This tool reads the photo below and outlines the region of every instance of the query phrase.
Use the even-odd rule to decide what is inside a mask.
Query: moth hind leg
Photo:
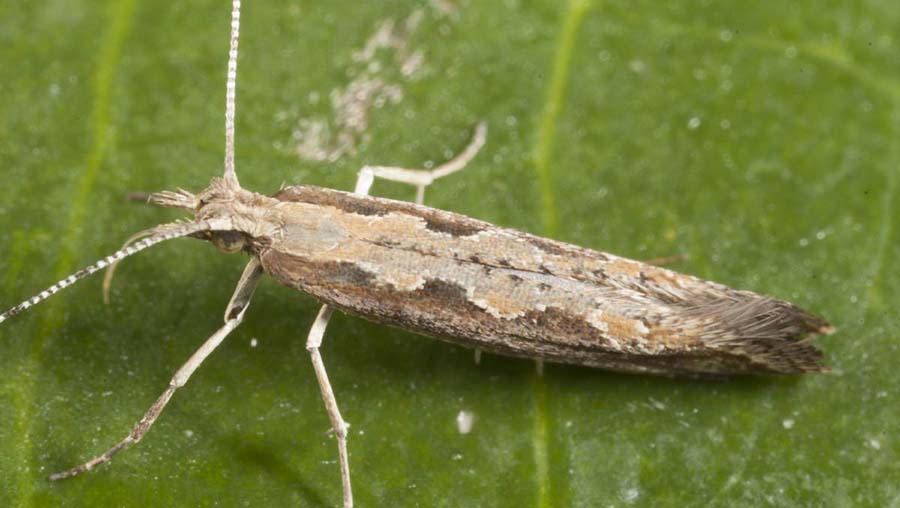
[[[376,177],[391,181],[409,184],[416,187],[416,204],[423,204],[425,188],[439,178],[443,177],[461,170],[476,156],[485,143],[487,127],[486,122],[482,121],[478,123],[471,141],[464,150],[448,162],[430,170],[405,168],[385,166],[365,166],[359,171],[354,193],[367,196]]]

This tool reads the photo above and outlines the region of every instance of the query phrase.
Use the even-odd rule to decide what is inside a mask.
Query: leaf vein
[[[564,105],[572,67],[572,61],[578,33],[583,21],[591,6],[589,0],[570,0],[567,5],[553,63],[551,78],[543,111],[533,155],[534,163],[540,191],[542,217],[544,234],[549,237],[556,237],[558,232],[558,215],[556,205],[556,194],[553,173],[549,163],[552,158],[558,120]],[[548,421],[545,383],[541,375],[537,374],[533,384],[533,405],[534,417],[532,439],[532,447],[537,487],[537,507],[548,508],[552,506],[550,491],[548,440]]]

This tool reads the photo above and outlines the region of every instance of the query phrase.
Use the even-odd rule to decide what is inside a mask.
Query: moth
[[[323,304],[305,342],[338,445],[344,507],[353,505],[347,446],[347,424],[341,415],[319,349],[333,309],[374,321],[492,353],[631,373],[694,376],[754,374],[795,374],[826,371],[821,352],[809,340],[834,331],[825,320],[790,303],[614,255],[528,234],[422,205],[425,188],[439,178],[463,169],[474,158],[486,141],[486,123],[479,124],[469,145],[457,157],[433,170],[419,170],[380,166],[363,167],[352,193],[305,185],[285,188],[270,196],[241,188],[234,165],[234,129],[240,2],[233,0],[226,92],[224,175],[198,194],[182,190],[152,193],[150,202],[191,212],[192,219],[156,226],[132,237],[122,249],[60,281],[0,315],[0,323],[42,301],[62,289],[133,254],[170,239],[190,237],[208,241],[225,253],[245,252],[250,259],[225,310],[224,323],[176,373],[165,391],[122,441],[86,463],[50,477],[57,480],[88,471],[145,435],[175,392],[242,321],[258,282],[265,273],[280,283],[313,296]],[[376,177],[416,186],[416,204],[368,196]]]

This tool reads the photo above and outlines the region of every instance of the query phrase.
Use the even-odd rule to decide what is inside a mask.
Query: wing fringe
[[[778,373],[828,372],[828,367],[823,364],[823,352],[811,343],[814,336],[831,334],[836,330],[824,319],[787,302],[763,296],[747,291],[733,291],[728,297],[690,306],[686,311],[688,315],[705,323],[703,337],[706,343],[711,347],[725,350],[734,355],[745,357],[761,370]]]

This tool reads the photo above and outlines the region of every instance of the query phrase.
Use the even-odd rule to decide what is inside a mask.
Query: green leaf
[[[463,147],[478,119],[489,121],[488,145],[467,170],[429,187],[426,203],[500,224],[639,259],[689,253],[674,269],[797,302],[831,320],[839,333],[820,340],[833,374],[704,382],[621,375],[550,364],[540,379],[529,361],[487,356],[476,367],[471,351],[341,315],[333,320],[322,351],[343,413],[351,425],[351,467],[358,506],[728,506],[897,506],[900,501],[900,383],[896,374],[900,255],[896,202],[900,152],[900,71],[897,64],[900,7],[886,0],[823,7],[817,2],[471,2],[244,2],[238,89],[237,166],[242,185],[265,194],[298,182],[351,190],[357,169],[365,164],[419,166],[441,162]],[[46,476],[90,458],[120,440],[165,387],[171,375],[218,325],[245,258],[221,255],[207,244],[179,239],[122,263],[107,307],[101,303],[99,277],[85,281],[0,327],[0,506],[336,506],[341,498],[337,453],[303,341],[317,309],[314,300],[268,281],[261,286],[243,324],[178,393],[146,438],[91,474],[52,484]],[[230,2],[69,1],[6,2],[0,9],[0,271],[3,305],[12,305],[115,249],[131,234],[179,215],[126,200],[127,192],[182,188],[200,190],[222,169],[224,90]],[[337,121],[332,99],[355,84],[358,95],[374,89],[360,132]],[[359,54],[387,20],[394,20],[389,46]],[[376,194],[412,200],[412,189],[378,182]],[[342,145],[313,138],[317,126],[344,135]],[[471,433],[460,434],[456,421],[461,410],[475,415]],[[330,151],[336,160],[311,160]]]

